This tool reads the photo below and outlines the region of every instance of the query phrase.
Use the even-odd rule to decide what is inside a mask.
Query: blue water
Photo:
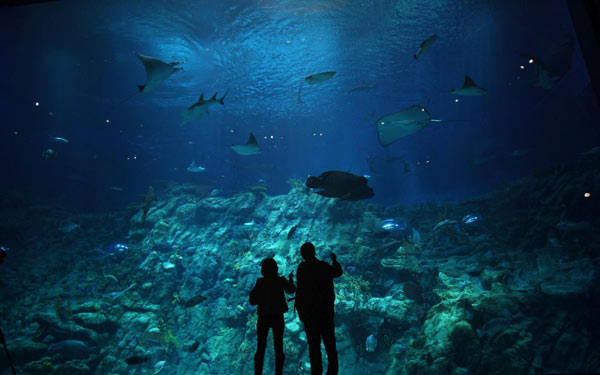
[[[121,206],[144,192],[145,186],[169,180],[207,185],[232,195],[263,179],[272,194],[288,193],[287,179],[317,175],[328,169],[369,175],[376,195],[372,202],[392,204],[472,197],[548,166],[571,159],[598,143],[598,128],[592,125],[600,114],[589,86],[589,79],[568,12],[563,1],[518,2],[359,1],[333,1],[180,1],[86,2],[67,1],[1,9],[2,35],[1,64],[2,158],[11,161],[3,166],[3,189],[25,189],[38,199],[59,201],[88,211]],[[433,118],[464,121],[435,124],[384,149],[378,142],[374,120],[415,104],[426,106]],[[551,91],[533,87],[534,73],[520,54],[542,55],[555,50],[565,41],[575,44],[563,77]],[[147,95],[135,94],[137,85],[145,83],[145,71],[134,51],[168,61],[181,61],[184,71],[176,73]],[[180,129],[181,113],[200,97],[228,91],[224,106],[211,106],[210,114]],[[489,92],[482,97],[459,97],[446,92],[461,86],[466,73]],[[245,142],[252,131],[264,152],[258,156],[237,156],[228,146]],[[302,83],[305,76],[324,71],[337,71],[334,79],[312,86]],[[412,58],[421,42],[434,33],[440,37],[417,61]],[[40,160],[41,151],[51,147],[59,153],[55,160]],[[207,171],[193,175],[185,170],[193,159]],[[49,135],[68,138],[69,144],[49,144]],[[347,92],[354,87],[375,86],[365,91]],[[115,185],[124,191],[110,190]]]
[[[261,260],[273,256],[282,276],[298,269],[302,242],[314,241],[318,258],[326,260],[335,252],[345,273],[335,281],[335,319],[341,374],[485,374],[597,372],[600,261],[597,255],[599,208],[600,109],[565,0],[442,1],[406,0],[192,0],[58,1],[0,9],[0,257],[0,312],[0,325],[20,374],[82,373],[77,367],[84,364],[98,374],[250,374],[256,340],[256,308],[248,305],[248,295],[260,274]],[[338,170],[366,176],[376,196],[359,203],[319,197],[302,186],[307,177]],[[384,148],[377,138],[376,120],[415,105],[424,106],[438,121]],[[286,374],[308,374],[309,361],[305,333],[289,301],[285,321]],[[138,93],[147,76],[136,52],[184,67],[148,93]],[[215,94],[225,102],[209,107],[208,114],[181,126],[183,112],[200,98]],[[466,74],[487,91],[483,96],[457,96],[448,92],[461,87]],[[263,153],[249,156],[237,155],[230,146],[243,143],[254,133]],[[542,61],[559,78],[550,88],[535,87]],[[312,86],[305,82],[306,76],[335,70],[335,77]],[[413,58],[422,42],[434,34],[439,38],[417,59]],[[269,344],[264,373],[273,373],[273,354]],[[8,362],[0,346],[0,375],[8,374]],[[195,173],[186,170],[192,161],[206,170]],[[68,143],[52,143],[52,137],[63,137]],[[57,157],[43,158],[49,148]]]

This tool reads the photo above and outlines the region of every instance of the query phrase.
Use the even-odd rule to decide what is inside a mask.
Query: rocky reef
[[[157,198],[142,225],[142,210],[94,214],[75,214],[48,207],[8,208],[0,223],[0,245],[11,247],[10,258],[0,267],[1,325],[13,360],[20,374],[247,374],[252,372],[256,338],[256,311],[248,305],[248,294],[260,273],[260,261],[270,255],[278,262],[280,274],[289,274],[300,262],[299,246],[306,241],[313,242],[321,259],[335,251],[345,273],[336,282],[336,332],[342,374],[512,374],[600,371],[598,314],[600,293],[598,268],[599,218],[591,200],[580,202],[585,193],[600,194],[600,175],[597,160],[583,160],[573,165],[557,167],[514,183],[488,195],[463,202],[442,202],[389,207],[330,199],[309,192],[300,180],[292,180],[289,194],[269,197],[265,188],[253,188],[230,197],[199,196],[196,186],[173,184],[157,192]],[[286,314],[285,338],[286,374],[310,373],[307,346],[301,323],[292,310]],[[66,216],[81,227],[64,233],[57,229]],[[268,346],[265,374],[273,371],[273,352]],[[7,358],[1,354],[0,374],[9,374]],[[145,359],[132,365],[128,358]],[[382,228],[387,221],[396,226]]]

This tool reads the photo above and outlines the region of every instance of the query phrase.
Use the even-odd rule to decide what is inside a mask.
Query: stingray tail
[[[446,120],[434,119],[429,120],[432,122],[442,123],[445,122],[465,122],[468,120],[462,120],[456,119]]]

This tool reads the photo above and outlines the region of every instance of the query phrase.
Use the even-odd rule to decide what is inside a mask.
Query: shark
[[[465,75],[465,80],[461,89],[451,89],[449,92],[453,94],[464,96],[479,96],[484,95],[488,89],[479,87],[474,81],[474,80],[467,75]]]
[[[249,138],[246,144],[242,145],[231,145],[233,151],[240,155],[259,155],[262,151],[258,145],[255,136],[251,132]]]
[[[308,76],[304,78],[304,81],[311,85],[320,83],[330,79],[334,77],[336,73],[335,71],[327,71],[329,72],[324,72],[311,75]]]
[[[433,43],[437,40],[438,36],[434,34],[428,38],[423,41],[420,45],[415,55],[413,56],[414,60],[416,60],[427,50],[433,45]]]
[[[223,105],[227,92],[219,99],[217,96],[218,92],[216,92],[212,97],[208,99],[204,99],[203,92],[197,101],[185,110],[182,114],[183,119],[179,126],[182,126],[200,117],[204,114],[208,114],[208,108],[215,104],[219,104]]]
[[[148,56],[142,55],[138,53],[134,53],[143,64],[146,71],[146,84],[137,86],[140,93],[148,93],[174,73],[184,69],[176,66],[181,64],[181,62],[176,62],[166,63],[158,59]]]

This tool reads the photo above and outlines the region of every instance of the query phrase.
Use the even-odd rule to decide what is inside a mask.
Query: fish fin
[[[224,104],[224,99],[228,93],[229,89],[227,89],[227,90],[223,96],[222,96],[220,100],[219,98],[219,102],[220,104]],[[216,94],[215,95],[216,97]]]
[[[201,93],[200,98],[199,96],[198,102],[203,102],[204,101],[203,97],[203,93]]]
[[[175,72],[183,70],[183,68],[181,67],[174,67],[173,70],[173,72]]]
[[[253,133],[250,133],[250,135],[249,139],[246,144],[258,145],[255,137]]]
[[[209,99],[212,100],[216,100],[217,92],[215,92],[215,94]]]
[[[464,80],[463,88],[466,87],[478,87],[478,86],[474,81],[474,80],[467,75],[465,73],[465,82]]]

